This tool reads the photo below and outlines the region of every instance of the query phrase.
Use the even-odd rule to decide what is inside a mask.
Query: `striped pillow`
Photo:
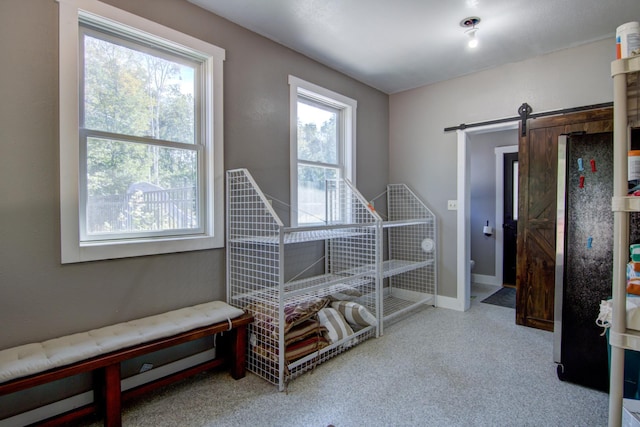
[[[331,303],[331,307],[337,310],[341,314],[342,314],[349,324],[362,327],[367,326],[375,326],[377,323],[375,316],[370,313],[364,306],[354,302],[348,301],[337,301]]]
[[[285,347],[297,341],[299,341],[315,335],[318,336],[327,330],[321,326],[319,322],[315,320],[307,320],[294,327],[285,334]]]
[[[301,341],[296,342],[291,345],[286,347],[285,353],[285,357],[287,361],[293,361],[318,351],[328,346],[329,345],[324,337],[315,336],[317,337],[311,337]]]
[[[320,323],[326,330],[325,336],[331,345],[355,333],[338,311],[332,308],[324,308],[318,312],[318,319]]]
[[[307,355],[318,351],[330,345],[324,337],[313,336],[300,341],[298,341],[286,347],[285,352],[285,359],[288,363]],[[278,346],[273,346],[261,341],[259,344],[252,347],[255,354],[265,359],[278,362]]]

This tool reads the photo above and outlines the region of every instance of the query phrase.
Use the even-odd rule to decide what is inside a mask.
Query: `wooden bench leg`
[[[105,427],[119,427],[122,425],[121,420],[121,390],[120,363],[115,363],[98,370],[98,376],[95,396],[96,402],[101,408]]]
[[[230,366],[231,374],[234,379],[239,379],[245,377],[246,352],[247,334],[247,325],[241,325],[230,332]]]

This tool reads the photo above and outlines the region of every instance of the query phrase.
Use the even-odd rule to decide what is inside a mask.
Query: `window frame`
[[[289,75],[288,82],[290,86],[290,200],[291,207],[290,220],[292,227],[313,227],[321,224],[321,222],[298,224],[298,168],[299,164],[326,166],[326,164],[320,162],[300,161],[298,157],[297,129],[298,113],[297,103],[301,97],[314,103],[320,104],[339,111],[339,116],[337,121],[338,135],[338,153],[337,166],[340,178],[348,179],[355,187],[356,183],[356,131],[357,101],[353,99],[333,91],[291,75]]]
[[[59,42],[60,174],[61,263],[69,263],[197,250],[224,247],[224,242],[223,97],[223,62],[225,58],[224,49],[130,13],[94,0],[57,0],[59,4]],[[107,240],[82,240],[80,228],[82,217],[79,210],[86,208],[80,203],[83,198],[80,174],[86,166],[86,157],[82,157],[80,119],[81,103],[79,98],[81,80],[80,21],[89,22],[93,26],[102,26],[130,38],[152,41],[154,45],[170,51],[187,53],[202,62],[202,77],[199,83],[202,89],[200,128],[195,130],[195,134],[202,136],[194,143],[201,145],[202,154],[198,167],[201,168],[203,188],[199,188],[199,202],[204,209],[204,215],[201,219],[202,230],[186,234],[180,233],[141,237],[114,238]]]

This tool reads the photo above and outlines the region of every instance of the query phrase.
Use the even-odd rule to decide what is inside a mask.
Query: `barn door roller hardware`
[[[584,106],[550,111],[532,114],[532,108],[529,104],[525,102],[518,109],[518,116],[515,116],[506,118],[468,124],[461,124],[457,126],[444,128],[444,131],[447,132],[457,130],[463,130],[469,128],[489,125],[516,121],[521,120],[521,136],[526,136],[527,129],[526,124],[528,119],[533,119],[546,116],[558,115],[576,112],[603,108],[612,107],[613,103],[612,102],[596,104]]]
[[[520,118],[521,122],[521,136],[525,136],[526,134],[526,126],[527,120],[531,114],[532,110],[531,106],[527,103],[525,101],[518,109],[518,114]]]

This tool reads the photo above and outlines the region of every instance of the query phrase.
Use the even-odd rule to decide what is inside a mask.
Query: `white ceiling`
[[[425,85],[551,52],[603,39],[610,39],[613,59],[616,28],[623,23],[640,20],[640,0],[188,0],[199,6],[387,93],[393,93]],[[478,34],[480,45],[474,51],[466,48],[466,36],[459,22],[469,16],[481,17]]]

